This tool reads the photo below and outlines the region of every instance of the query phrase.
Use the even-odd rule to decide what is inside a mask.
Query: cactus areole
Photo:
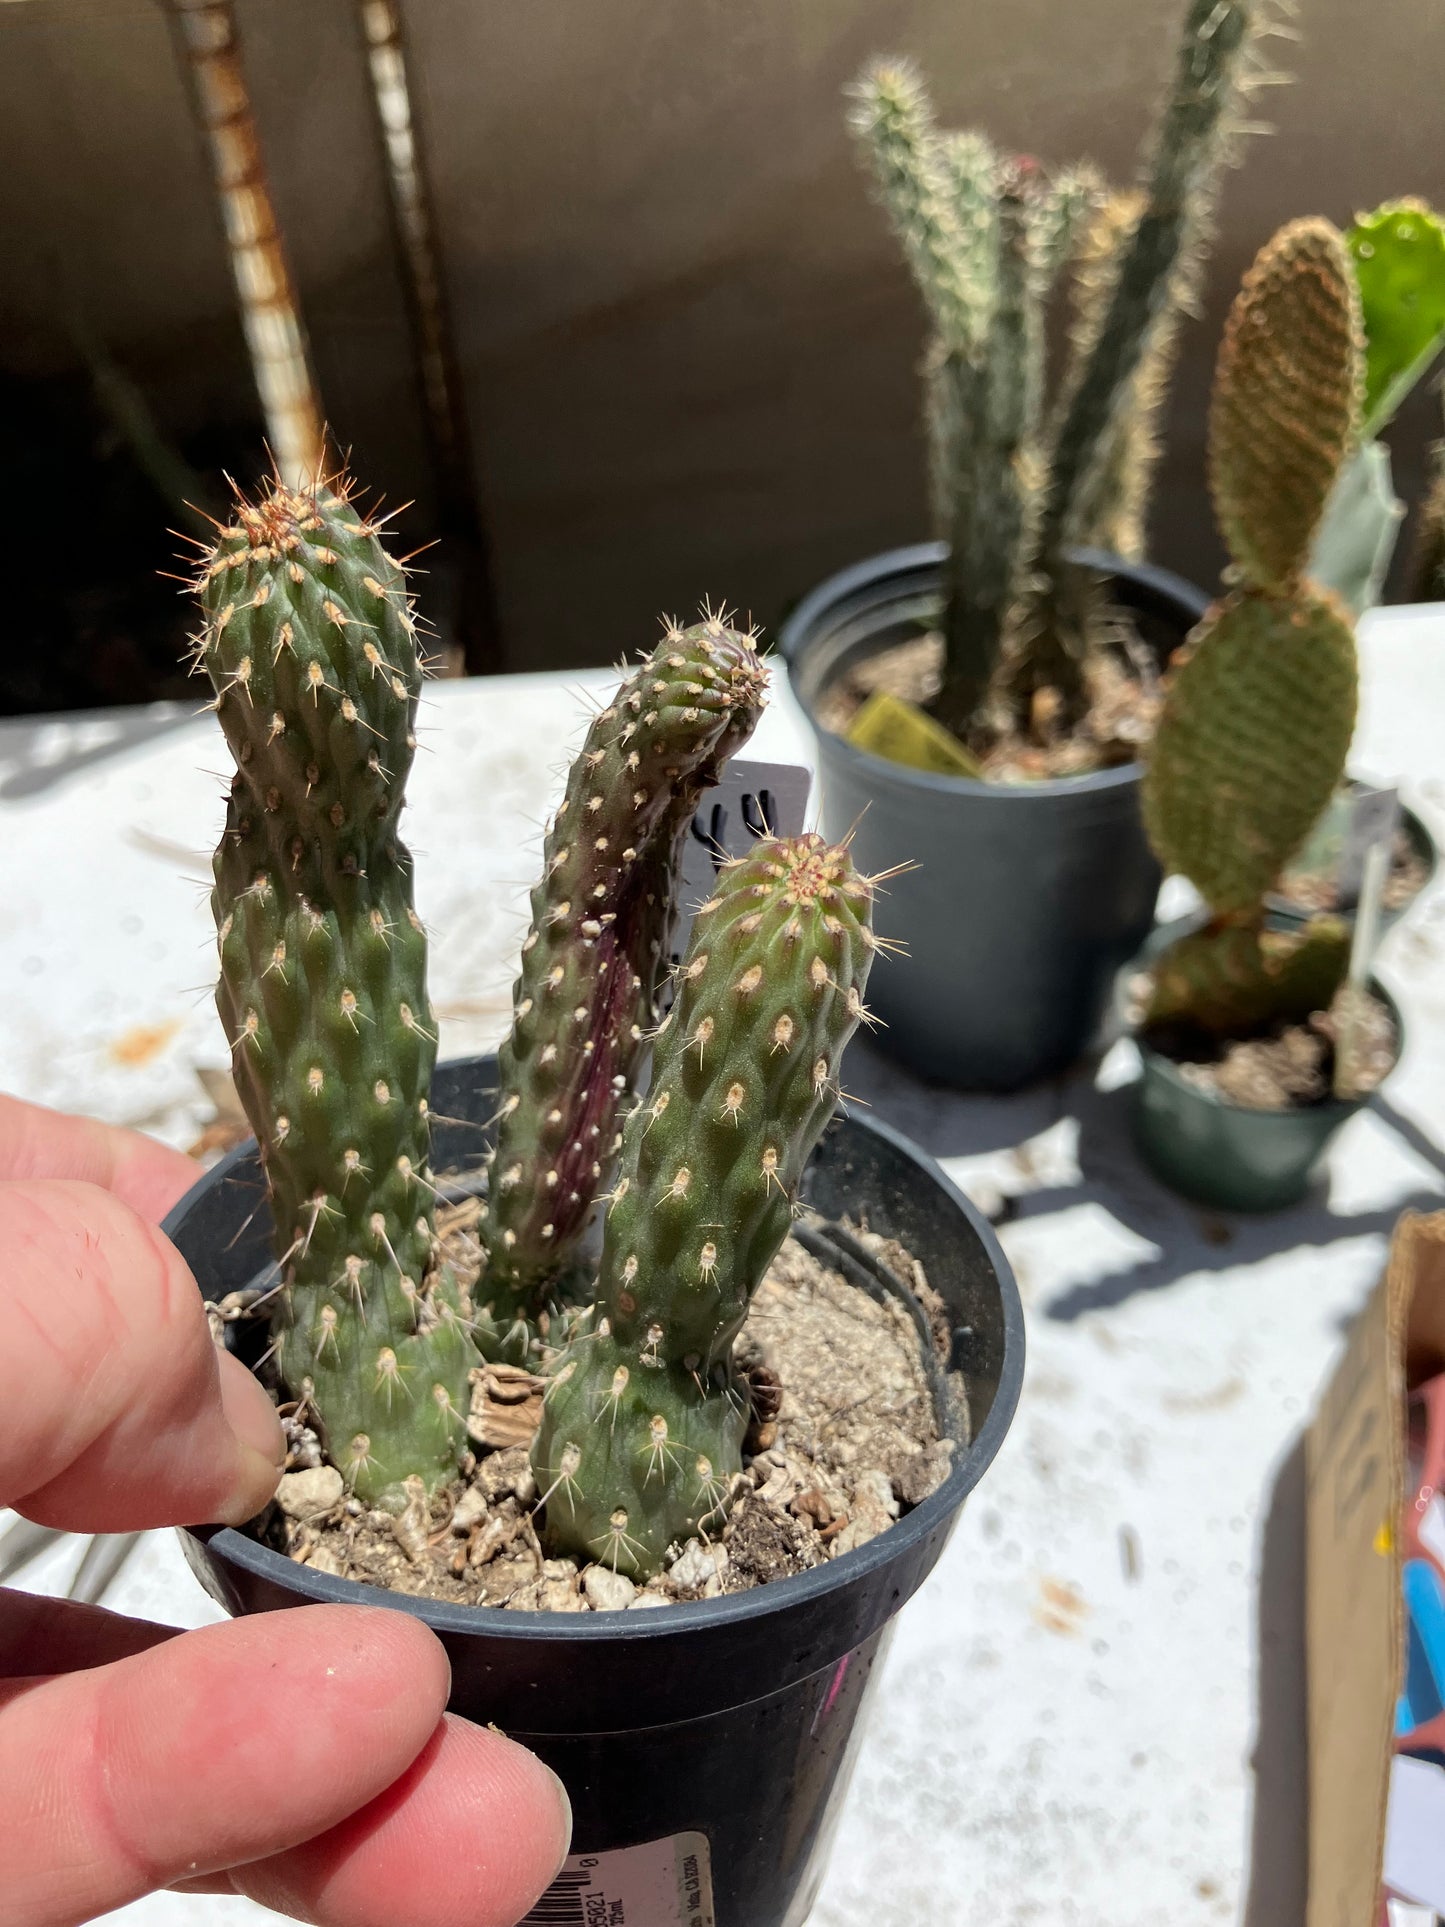
[[[748,1403],[733,1378],[732,1347],[752,1294],[789,1228],[804,1166],[838,1100],[838,1060],[864,1013],[862,993],[876,944],[871,929],[872,884],[856,872],[846,850],[811,837],[765,842],[721,873],[716,894],[698,913],[674,1005],[658,1039],[650,1092],[625,1125],[620,1174],[609,1200],[594,1323],[565,1350],[551,1381],[532,1455],[553,1544],[623,1572],[644,1575],[659,1568],[668,1547],[721,1520],[739,1467]]]
[[[426,940],[412,903],[412,859],[397,834],[422,672],[404,575],[338,475],[297,493],[275,482],[253,503],[240,499],[196,580],[204,618],[194,649],[215,690],[215,707],[237,765],[213,872],[220,959],[218,1006],[231,1045],[237,1086],[260,1147],[271,1191],[279,1272],[274,1319],[281,1379],[323,1430],[331,1457],[363,1499],[395,1505],[409,1477],[430,1489],[452,1477],[467,1442],[468,1372],[476,1361],[467,1306],[438,1250],[429,1167],[427,1093],[437,1040],[426,992]]]

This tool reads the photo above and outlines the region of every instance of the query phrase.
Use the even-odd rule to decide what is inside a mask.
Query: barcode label
[[[715,1927],[708,1840],[701,1832],[689,1832],[598,1854],[574,1855],[519,1927]]]

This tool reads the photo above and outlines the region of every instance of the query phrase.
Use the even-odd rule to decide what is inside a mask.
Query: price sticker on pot
[[[686,1832],[627,1848],[570,1856],[561,1872],[519,1927],[715,1927],[708,1840],[701,1832]]]
[[[679,961],[686,946],[694,911],[713,894],[717,872],[727,860],[745,855],[757,839],[768,836],[793,837],[802,833],[812,774],[804,766],[734,758],[725,767],[720,783],[705,793],[685,840],[679,895],[679,918],[673,941],[674,962]]]

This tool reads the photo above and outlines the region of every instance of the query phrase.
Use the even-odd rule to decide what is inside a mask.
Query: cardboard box
[[[1445,1369],[1445,1213],[1404,1215],[1395,1229],[1385,1276],[1363,1309],[1307,1439],[1307,1594],[1309,1833],[1308,1927],[1378,1927],[1389,1814],[1391,1868],[1445,1845],[1445,1826],[1437,1844],[1421,1835],[1429,1823],[1428,1789],[1418,1774],[1397,1776],[1391,1812],[1395,1710],[1402,1680],[1404,1638],[1399,1524],[1406,1499],[1406,1398],[1409,1388]]]

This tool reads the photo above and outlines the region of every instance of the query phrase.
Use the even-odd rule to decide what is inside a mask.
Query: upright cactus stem
[[[543,875],[532,894],[532,920],[514,993],[513,1025],[500,1057],[500,1119],[483,1230],[487,1263],[477,1293],[488,1348],[520,1360],[540,1346],[549,1312],[588,1283],[579,1266],[579,1244],[617,1158],[617,1120],[632,1099],[635,1076],[645,1051],[674,912],[681,843],[703,791],[756,725],[767,677],[752,638],[711,615],[685,631],[674,626],[595,719],[546,837]]]
[[[395,1505],[411,1476],[431,1488],[453,1475],[465,1443],[472,1347],[467,1303],[437,1251],[426,1100],[437,1040],[426,992],[426,941],[412,904],[412,861],[398,834],[421,671],[404,577],[339,475],[299,493],[274,481],[254,503],[241,498],[196,579],[205,622],[195,643],[236,768],[213,872],[221,967],[217,1003],[233,1049],[237,1087],[261,1149],[271,1195],[281,1285],[274,1314],[281,1379],[322,1428],[331,1457],[363,1500]]]
[[[667,1550],[719,1519],[739,1467],[747,1404],[734,1376],[731,1350],[753,1292],[789,1229],[804,1166],[837,1101],[839,1057],[864,1013],[862,995],[876,942],[871,931],[871,883],[855,871],[845,850],[807,835],[794,841],[766,841],[722,872],[715,895],[699,912],[673,1009],[658,1037],[651,1090],[625,1125],[621,1173],[609,1200],[593,1329],[573,1339],[552,1377],[532,1455],[552,1544],[626,1573],[645,1576],[658,1568]]]
[[[922,83],[906,62],[876,62],[854,88],[851,123],[926,307],[933,334],[924,362],[934,520],[950,551],[945,571],[944,676],[933,714],[964,742],[983,752],[1000,733],[1029,726],[1035,693],[1052,691],[1049,714],[1071,726],[1088,708],[1088,656],[1111,631],[1097,616],[1098,598],[1082,592],[1064,550],[1120,530],[1137,542],[1178,313],[1192,292],[1206,242],[1216,178],[1239,120],[1234,108],[1251,83],[1250,53],[1267,0],[1187,0],[1171,86],[1138,202],[1112,197],[1090,169],[1062,169],[1050,179],[1036,163],[1000,155],[983,136],[941,134]],[[1072,267],[1081,279],[1080,319],[1062,392],[1052,404],[1045,395],[1043,348],[1048,302],[1063,269]],[[1107,205],[1119,216],[1107,230],[1099,222]]]

